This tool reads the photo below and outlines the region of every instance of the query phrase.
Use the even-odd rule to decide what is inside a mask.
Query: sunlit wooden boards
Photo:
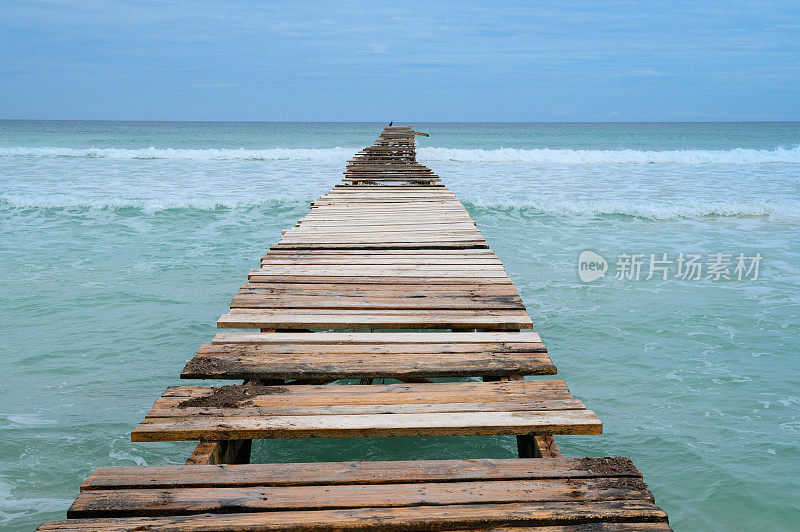
[[[181,374],[181,378],[206,379],[338,379],[432,377],[498,377],[514,375],[535,375],[554,374],[556,369],[537,333],[526,331],[520,332],[467,333],[341,333],[219,333],[211,345],[202,345],[196,356],[189,361]]]
[[[218,325],[223,328],[366,329],[374,328],[437,329],[528,329],[532,323],[514,286],[494,254],[396,253],[342,253],[338,250],[310,250],[294,253],[275,249],[262,259],[262,267],[251,271],[245,284],[231,302],[231,311],[220,318]]]
[[[488,248],[487,244],[464,208],[451,192],[443,187],[422,188],[418,187],[393,187],[389,190],[379,190],[385,187],[357,187],[339,186],[313,203],[311,212],[299,221],[297,226],[284,232],[283,239],[271,249],[331,248],[336,249],[349,248],[364,249],[378,254],[382,250],[401,248],[416,249],[453,249]]]
[[[447,188],[338,186],[314,203],[310,213],[283,234],[281,239],[262,260],[261,267],[250,272],[246,283],[232,301],[231,311],[220,318],[217,326],[225,328],[290,329],[470,329],[515,330],[532,328],[532,323],[502,264],[488,246],[465,209]]]
[[[377,329],[488,329],[515,330],[532,328],[532,322],[525,311],[517,310],[494,310],[490,311],[460,310],[398,310],[368,309],[364,310],[342,309],[247,309],[235,308],[220,317],[217,323],[219,328],[272,329],[341,329],[354,330]]]
[[[499,435],[543,433],[554,434],[599,434],[602,428],[599,418],[571,395],[563,381],[548,381],[453,382],[443,383],[322,386],[318,385],[200,387],[196,386],[170,387],[156,403],[145,419],[132,433],[132,441],[211,440],[304,437],[375,437],[398,436]]]
[[[99,468],[88,478],[68,513],[70,520],[43,524],[39,530],[304,530],[313,529],[362,530],[457,530],[471,529],[565,531],[669,531],[666,514],[656,505],[638,470],[625,458],[562,458],[558,459],[472,460],[272,464],[219,466],[180,466]]]
[[[512,287],[505,285],[499,285],[497,290],[490,290],[494,286],[477,288],[465,293],[449,290],[434,291],[421,289],[408,291],[386,290],[391,286],[379,286],[369,290],[361,290],[349,291],[311,283],[311,287],[294,287],[282,291],[262,286],[266,283],[245,283],[231,303],[231,308],[304,308],[313,307],[320,308],[361,309],[365,308],[378,309],[513,309],[521,307],[521,301],[516,293],[511,293]]]

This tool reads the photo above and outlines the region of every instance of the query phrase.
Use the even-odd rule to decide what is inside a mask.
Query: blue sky
[[[610,121],[800,120],[800,2],[773,2],[493,2],[232,2],[162,2],[30,1],[2,0],[0,7],[0,118],[198,120],[401,121]]]

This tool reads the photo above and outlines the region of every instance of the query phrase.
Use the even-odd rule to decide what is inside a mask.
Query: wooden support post
[[[224,441],[201,441],[197,446],[188,460],[186,461],[186,465],[240,464],[249,464],[252,445],[252,440],[226,440]]]
[[[519,435],[516,437],[518,450],[518,458],[538,458],[537,453],[537,449],[535,443],[535,435]]]
[[[562,456],[558,448],[552,435],[548,434],[533,434],[529,435],[523,435],[517,436],[518,454],[520,458],[558,458]]]
[[[518,454],[519,458],[556,458],[562,456],[558,448],[552,435],[548,434],[531,434],[527,435],[517,435],[517,440]],[[509,381],[520,381],[525,379],[521,374],[501,377],[483,377],[484,382]]]
[[[545,458],[560,458],[562,456],[553,436],[549,434],[545,434],[539,435],[532,436],[538,457]]]

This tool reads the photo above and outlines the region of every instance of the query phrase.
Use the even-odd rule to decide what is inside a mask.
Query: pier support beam
[[[521,458],[558,458],[562,456],[558,448],[552,435],[548,434],[533,434],[529,435],[521,435],[517,436],[518,455]]]
[[[557,458],[562,456],[552,435],[548,434],[532,434],[528,435],[519,435],[516,437],[517,441],[518,453],[519,458]],[[520,381],[524,380],[524,376],[520,375],[512,375],[501,377],[483,377],[484,382],[501,381]]]
[[[201,441],[197,446],[190,457],[186,462],[186,465],[203,465],[226,464],[248,464],[250,461],[250,456],[252,445],[252,440],[227,440],[225,441]]]

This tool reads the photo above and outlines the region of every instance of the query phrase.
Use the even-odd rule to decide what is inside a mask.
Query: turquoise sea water
[[[800,123],[738,124],[414,124],[432,137],[420,139],[419,159],[436,171],[465,204],[512,276],[560,372],[574,394],[600,415],[606,431],[602,436],[557,438],[565,455],[624,455],[633,457],[676,530],[793,530],[800,515],[800,231]],[[134,123],[0,121],[0,294],[4,327],[0,365],[0,528],[27,531],[43,520],[63,518],[83,479],[97,466],[183,463],[193,444],[131,444],[128,435],[168,384],[176,384],[184,362],[215,333],[214,322],[269,244],[308,210],[308,204],[339,180],[347,157],[376,137],[381,124]],[[255,444],[254,461],[294,461],[514,456],[513,438],[406,439],[266,441]],[[681,254],[762,255],[758,280],[646,279],[650,253],[675,259]],[[577,278],[577,257],[588,248],[611,262],[607,277],[587,285]],[[642,254],[645,262],[642,279],[619,279],[613,275],[622,254]]]

